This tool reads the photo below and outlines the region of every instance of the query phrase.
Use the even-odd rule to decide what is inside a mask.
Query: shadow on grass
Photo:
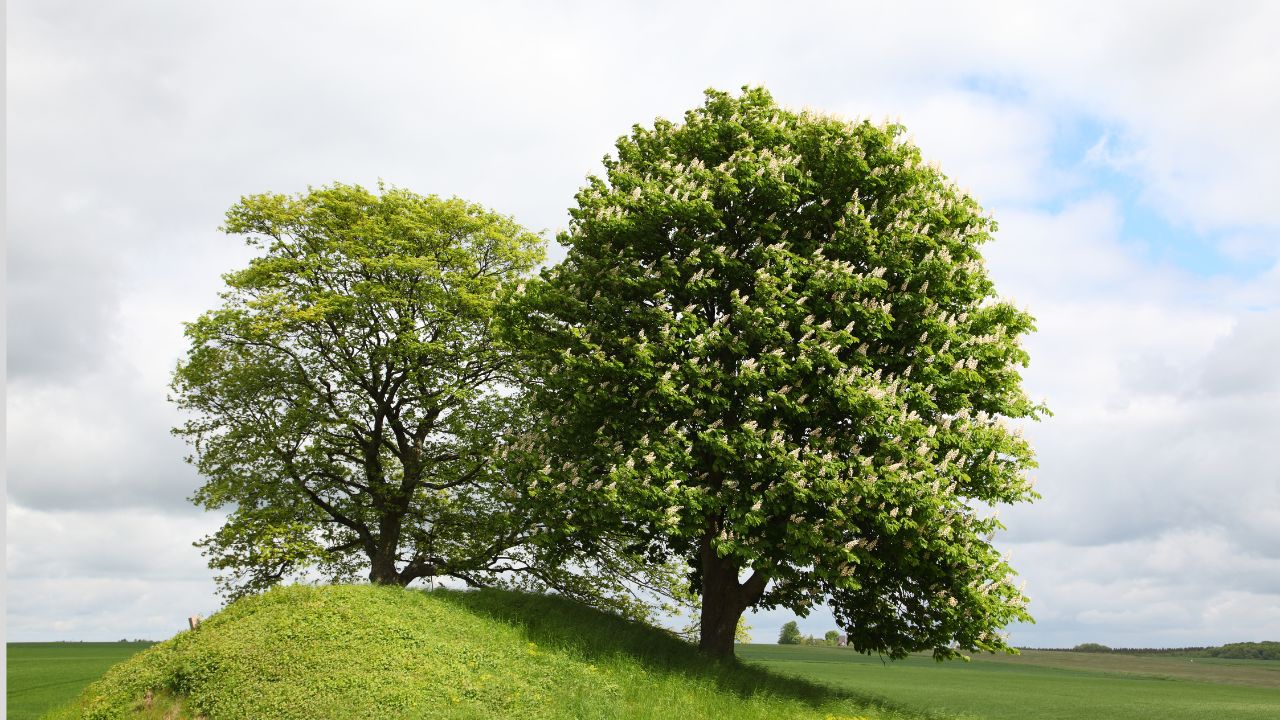
[[[623,658],[638,661],[648,670],[657,673],[680,674],[711,682],[721,690],[741,697],[772,696],[798,701],[817,709],[842,700],[878,710],[919,718],[930,718],[934,715],[892,703],[881,697],[857,693],[772,672],[736,659],[716,660],[700,654],[695,647],[665,631],[594,609],[560,597],[495,590],[464,591],[434,590],[432,597],[473,613],[517,627],[533,642],[542,647],[560,649],[589,661]]]

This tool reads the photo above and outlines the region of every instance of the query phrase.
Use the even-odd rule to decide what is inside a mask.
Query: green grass
[[[1165,680],[1174,679],[1269,688],[1280,688],[1280,662],[1215,658],[1193,658],[1173,656],[1105,654],[1034,650],[1024,650],[1020,656],[984,656],[977,659],[983,662],[1000,662],[1139,676]]]
[[[913,720],[944,717],[933,713],[909,711],[847,691],[785,677],[739,662],[714,662],[700,656],[694,648],[664,632],[604,614],[559,598],[492,591],[424,593],[383,586],[286,587],[235,603],[203,623],[112,668],[75,701],[52,714],[52,718],[205,717],[215,720],[238,718],[556,718],[665,720],[703,718],[767,719],[779,718]]]
[[[142,652],[116,666],[48,718],[362,718],[366,717],[606,719],[782,718],[908,720],[983,718],[988,720],[1271,719],[1280,717],[1280,662],[1030,651],[1019,657],[979,656],[971,663],[938,664],[923,656],[892,664],[839,648],[762,645],[739,646],[740,662],[713,662],[665,632],[619,619],[559,598],[492,591],[430,593],[364,586],[282,588],[234,604],[201,626]],[[9,718],[31,718],[145,644],[63,643],[9,646]]]
[[[1271,719],[1280,718],[1280,664],[1269,661],[1233,661],[1148,657],[1121,657],[1105,654],[1028,651],[1023,657],[977,656],[971,663],[937,663],[926,657],[914,657],[893,664],[840,648],[751,645],[739,647],[739,657],[765,668],[813,681],[878,696],[895,705],[994,720],[1139,720]]]
[[[145,642],[80,643],[9,643],[6,648],[7,662],[6,715],[10,720],[33,720],[49,709],[75,698],[86,685],[102,676],[108,668],[136,654],[153,644]]]

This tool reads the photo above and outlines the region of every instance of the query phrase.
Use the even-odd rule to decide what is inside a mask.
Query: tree
[[[782,626],[777,643],[787,645],[796,645],[801,644],[802,636],[796,621],[789,621]]]
[[[838,630],[830,630],[825,633],[824,640],[824,644],[828,646],[835,646],[838,644],[840,633]]]
[[[1082,643],[1072,648],[1072,650],[1076,652],[1095,653],[1108,653],[1112,652],[1112,648],[1103,644],[1089,642],[1091,643]]]
[[[684,558],[702,602],[701,648],[714,655],[732,655],[733,628],[745,609],[784,607],[803,615],[816,603],[828,601],[856,649],[899,657],[922,648],[943,659],[971,649],[1007,649],[998,627],[1028,617],[1008,566],[989,542],[1001,523],[982,508],[1035,498],[1025,471],[1034,464],[1031,449],[1005,419],[1037,417],[1043,410],[1021,391],[1018,368],[1028,361],[1018,338],[1032,329],[1032,317],[996,296],[978,251],[996,225],[902,137],[902,128],[784,110],[762,89],[746,89],[738,98],[714,91],[679,124],[661,119],[620,139],[602,177],[589,177],[559,241],[569,249],[566,259],[528,287],[516,332],[534,356],[539,408],[555,417],[539,492],[543,501],[580,509],[562,532],[588,538],[595,528],[625,526],[647,540],[650,553]]]
[[[500,392],[500,385],[514,376],[512,352],[493,336],[492,317],[498,296],[542,259],[542,240],[508,218],[461,200],[420,196],[398,188],[375,194],[356,186],[336,184],[293,197],[271,194],[245,197],[228,211],[224,230],[262,252],[247,268],[227,275],[221,306],[186,326],[191,348],[173,376],[176,403],[192,416],[174,432],[193,443],[192,461],[206,480],[192,500],[208,509],[231,507],[225,526],[201,542],[229,593],[259,589],[309,567],[331,577],[348,577],[364,568],[371,582],[405,585],[419,578],[445,575],[468,579],[507,566],[534,526],[513,501],[516,486],[495,462],[498,441],[520,417],[520,398]]]

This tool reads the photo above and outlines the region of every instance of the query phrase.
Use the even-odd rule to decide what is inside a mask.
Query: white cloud
[[[1275,231],[1280,221],[1267,199],[1280,192],[1280,178],[1273,170],[1280,153],[1280,139],[1270,128],[1280,106],[1280,96],[1271,90],[1280,60],[1280,48],[1267,38],[1280,17],[1280,8],[1269,2],[1241,2],[1210,6],[1193,2],[1166,3],[1156,11],[1144,4],[1119,5],[1100,3],[1058,3],[1008,14],[1008,6],[991,5],[991,21],[1001,28],[990,45],[990,64],[1009,68],[1038,102],[1096,118],[1114,127],[1112,158],[1123,158],[1119,169],[1136,174],[1150,200],[1170,217],[1210,229],[1263,224]]]
[[[1097,545],[1155,536],[1172,529],[1221,528],[1245,547],[1280,546],[1280,535],[1267,530],[1272,508],[1280,504],[1280,477],[1269,460],[1274,437],[1280,436],[1280,372],[1270,360],[1280,353],[1280,318],[1275,311],[1253,311],[1211,291],[1221,282],[1143,260],[1143,249],[1123,242],[1119,205],[1097,198],[1067,208],[1060,213],[1018,212],[1006,214],[999,239],[987,254],[998,288],[1012,292],[1038,316],[1039,332],[1028,341],[1033,363],[1026,374],[1028,387],[1035,397],[1047,396],[1055,416],[1030,429],[1042,465],[1039,488],[1046,498],[1035,506],[1015,508],[1008,516],[1012,540],[1054,538],[1078,545]]]
[[[5,512],[8,535],[21,541],[6,544],[6,595],[8,610],[7,637],[9,641],[68,639],[86,640],[165,639],[181,628],[190,614],[206,615],[218,608],[210,572],[191,543],[216,528],[221,519],[214,515],[175,516],[156,510],[123,510],[41,511],[25,508],[10,501]]]
[[[1217,531],[1197,530],[1165,533],[1152,538],[1095,546],[1082,546],[1054,541],[1008,544],[1033,600],[1030,609],[1039,624],[1014,628],[1012,636],[1015,643],[1041,647],[1069,647],[1082,642],[1099,642],[1115,647],[1192,646],[1269,638],[1280,634],[1280,582],[1280,558],[1259,556]],[[1240,614],[1233,616],[1224,611],[1227,607]]]
[[[17,536],[45,538],[43,542],[6,546],[7,576],[11,579],[70,578],[127,578],[133,580],[207,581],[211,575],[200,560],[200,551],[191,544],[219,527],[222,515],[214,513],[176,516],[157,510],[73,510],[39,511],[11,503],[6,512],[8,530]]]
[[[1280,392],[1280,365],[1276,361],[1276,353],[1280,346],[1280,309],[1268,311],[1246,312],[1240,316],[1230,335],[1223,337],[1214,347],[1206,359],[1199,381],[1199,390],[1210,395],[1241,396],[1275,395]]]
[[[211,581],[115,578],[58,578],[18,579],[7,583],[7,610],[6,640],[10,642],[52,641],[57,640],[112,641],[120,639],[163,640],[186,628],[186,618],[192,615],[208,616],[220,607],[212,592]]]
[[[901,120],[914,136],[913,141],[924,150],[927,159],[937,161],[945,172],[986,206],[1000,208],[1044,201],[1071,183],[1061,170],[1052,166],[1050,154],[1055,133],[1053,118],[1048,114],[1017,99],[1001,99],[980,92],[946,90],[928,94],[914,102],[907,101]]]
[[[10,500],[38,508],[84,509],[126,507],[164,507],[180,512],[191,510],[186,500],[200,483],[193,470],[182,463],[187,451],[182,442],[168,435],[178,416],[165,402],[164,375],[141,378],[128,374],[107,371],[79,376],[62,384],[17,384],[7,392],[8,492]]]

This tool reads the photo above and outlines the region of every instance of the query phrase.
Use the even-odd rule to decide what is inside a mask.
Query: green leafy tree
[[[1028,359],[1018,339],[1032,329],[1032,317],[996,296],[978,250],[996,226],[981,208],[901,138],[902,128],[781,109],[765,90],[750,88],[737,97],[714,91],[679,124],[661,119],[618,140],[617,152],[578,194],[569,230],[559,237],[569,254],[527,290],[516,331],[533,354],[541,411],[555,415],[538,492],[541,501],[577,510],[559,532],[586,539],[598,528],[622,526],[646,540],[651,555],[683,558],[702,602],[701,647],[714,655],[730,655],[736,621],[747,608],[788,608],[802,615],[825,600],[858,650],[899,656],[929,648],[941,659],[975,649],[1008,649],[998,629],[1010,621],[1029,619],[1010,569],[990,543],[1001,523],[982,508],[1036,497],[1024,472],[1034,464],[1031,449],[1005,419],[1036,417],[1042,410],[1021,391],[1019,369]]]
[[[787,645],[796,645],[801,644],[803,638],[796,621],[789,621],[782,626],[777,643]]]
[[[1091,643],[1082,643],[1072,648],[1072,650],[1076,652],[1095,653],[1108,653],[1112,652],[1112,648],[1103,644],[1089,642]]]
[[[545,542],[548,519],[527,501],[528,468],[507,459],[507,448],[538,424],[519,390],[520,359],[494,332],[494,314],[518,282],[542,257],[542,240],[507,218],[471,203],[382,188],[379,194],[339,183],[294,197],[272,194],[247,197],[228,211],[225,228],[262,252],[245,270],[229,274],[222,305],[186,327],[192,347],[172,379],[176,402],[191,418],[174,431],[194,444],[193,462],[206,480],[192,499],[208,509],[231,508],[225,525],[201,543],[228,596],[254,591],[300,573],[340,580],[364,574],[374,583],[406,585],[419,578],[454,577],[472,584],[550,590],[639,619],[688,606],[687,593],[678,570],[628,550],[635,540],[618,529],[599,533],[588,548]]]
[[[1280,642],[1269,641],[1251,642],[1229,643],[1219,647],[1213,647],[1205,649],[1202,654],[1208,657],[1239,659],[1280,660]]]
[[[828,646],[836,646],[838,642],[840,634],[841,633],[837,630],[826,631],[824,638],[824,644]]]
[[[446,575],[467,579],[507,566],[534,526],[514,502],[514,484],[493,461],[497,443],[521,413],[520,398],[499,393],[500,384],[513,378],[513,354],[493,336],[492,316],[499,294],[543,258],[542,240],[510,219],[461,200],[425,197],[397,188],[373,194],[360,187],[337,184],[294,197],[272,194],[245,197],[228,211],[224,228],[261,252],[245,269],[227,275],[221,306],[186,326],[191,348],[172,379],[176,402],[191,418],[174,432],[193,443],[193,462],[206,481],[192,500],[208,509],[231,508],[226,524],[202,543],[229,592],[256,590],[309,567],[331,577],[348,577],[363,570],[371,582],[405,585],[417,579]]]

